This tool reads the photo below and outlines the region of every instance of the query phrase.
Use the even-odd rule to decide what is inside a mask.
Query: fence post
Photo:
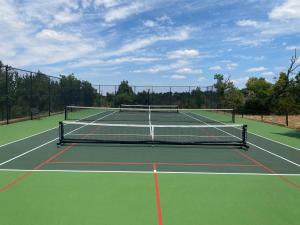
[[[8,66],[5,67],[6,79],[6,123],[9,124],[9,93],[8,88],[9,90],[8,85]]]
[[[117,95],[116,97],[117,93],[117,85],[115,85],[114,89],[115,87],[114,96],[114,107],[116,107],[116,101]]]
[[[47,77],[49,78],[48,85],[48,115],[51,116],[51,77]]]
[[[289,125],[288,112],[286,112],[286,117],[285,115],[286,123],[287,128]]]
[[[98,85],[99,99],[99,107],[101,107],[101,85]]]
[[[33,94],[32,85],[32,72],[30,72],[30,119],[33,120],[33,116],[32,109],[33,106],[32,101],[32,92]]]
[[[172,105],[172,87],[170,85],[169,89],[170,87],[170,99],[169,102],[170,100],[170,105]]]
[[[151,100],[150,104],[154,105],[153,101],[154,91],[153,86],[151,86]]]

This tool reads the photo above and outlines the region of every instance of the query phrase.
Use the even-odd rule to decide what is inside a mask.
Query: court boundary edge
[[[145,171],[115,170],[62,170],[56,169],[58,170],[40,169],[35,170],[31,169],[0,169],[0,172],[31,172],[52,173],[105,173],[118,173],[123,174],[121,173],[128,174],[153,174],[153,171]],[[252,176],[283,176],[300,177],[300,174],[282,174],[278,173],[274,174],[268,173],[238,173],[218,172],[205,172],[185,171],[157,171],[158,174],[185,174],[206,175],[234,175],[239,176],[237,175]]]

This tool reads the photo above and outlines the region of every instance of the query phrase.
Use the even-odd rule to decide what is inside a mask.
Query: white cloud
[[[300,1],[298,0],[285,0],[285,2],[279,6],[275,7],[269,14],[270,19],[281,20],[296,19],[300,19]]]
[[[149,8],[147,4],[144,4],[140,2],[133,2],[131,4],[114,8],[111,9],[105,13],[104,18],[106,22],[113,22],[119,20],[126,19],[126,18],[135,14],[138,14],[142,12],[147,10]]]
[[[249,26],[248,27],[250,26],[255,27],[257,26],[257,22],[253,20],[241,20],[237,22],[237,25],[243,27]]]
[[[106,54],[106,56],[115,55],[121,55],[126,53],[133,52],[151,45],[155,44],[156,42],[163,41],[181,41],[186,40],[189,38],[190,34],[190,30],[186,28],[181,28],[168,35],[155,36],[151,36],[147,38],[141,39],[133,40],[128,43],[124,45],[119,49],[115,51],[109,52],[111,53]]]
[[[107,8],[116,6],[120,4],[120,1],[118,0],[95,0],[94,3],[97,6],[103,6]],[[93,0],[87,0],[90,2]]]
[[[153,27],[157,24],[152,20],[146,20],[148,21],[144,21],[144,26],[149,27]]]
[[[194,71],[190,68],[181,68],[177,70],[177,73],[191,73]]]
[[[54,18],[50,25],[53,26],[60,25],[68,23],[76,22],[76,21],[80,20],[81,16],[81,14],[79,13],[72,13],[69,9],[65,9],[64,11],[57,13],[54,16]]]
[[[270,71],[266,72],[261,73],[261,75],[266,76],[275,76],[275,73]]]
[[[16,31],[26,28],[26,23],[22,19],[18,13],[17,9],[13,3],[12,1],[8,1],[0,0],[0,16],[1,14],[0,23],[0,27],[2,31],[4,30],[8,31],[7,30],[13,31],[12,30]],[[3,31],[1,35],[3,35],[4,32]]]
[[[181,67],[183,68],[178,68],[180,69],[176,70],[176,73],[183,74],[201,74],[204,72],[200,69],[194,70],[194,69],[187,67]]]
[[[209,70],[216,70],[214,71],[222,70],[222,67],[218,65],[214,66],[209,67]]]
[[[145,71],[148,72],[153,73],[157,73],[165,71],[179,70],[177,69],[182,68],[188,65],[190,63],[188,62],[183,60],[179,60],[174,63],[165,65],[157,65]]]
[[[262,43],[269,42],[272,40],[271,38],[262,36],[248,36],[246,37],[229,37],[223,40],[225,42],[232,42],[240,44],[238,45],[249,46],[256,47],[261,45]]]
[[[181,58],[194,58],[198,56],[199,56],[199,51],[194,49],[187,49],[183,50],[179,50],[167,53],[168,57],[168,58],[172,59]]]
[[[171,79],[177,80],[181,80],[186,79],[186,76],[182,75],[173,75],[172,74]]]
[[[246,71],[249,72],[262,72],[267,70],[267,68],[263,67],[252,67],[254,68],[250,68]]]
[[[226,69],[231,70],[233,70],[237,68],[238,66],[238,64],[236,63],[229,63],[227,64],[226,65]]]
[[[46,29],[45,29],[40,32],[36,34],[36,37],[40,39],[52,41],[72,42],[76,41],[80,41],[80,38],[74,35],[67,33],[62,32],[58,32],[54,30]]]
[[[80,60],[77,62],[69,64],[68,68],[79,68],[89,66],[100,66],[115,65],[127,63],[143,63],[152,62],[160,60],[160,58],[150,57],[134,57],[126,56],[128,57],[113,58],[108,60],[96,59],[86,59]],[[134,70],[131,72],[138,73],[144,72],[146,71],[140,70]]]
[[[287,47],[284,49],[288,50],[293,50],[294,52],[295,49],[299,50],[300,49],[300,45],[293,45],[291,46],[285,46]]]
[[[236,86],[240,88],[246,87],[245,86],[246,83],[249,79],[249,77],[247,76],[243,77],[237,78],[236,79],[232,79],[232,81],[234,84]]]

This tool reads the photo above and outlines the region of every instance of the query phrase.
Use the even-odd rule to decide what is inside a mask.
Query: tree
[[[299,57],[297,56],[297,52],[295,49],[295,54],[291,57],[290,62],[291,62],[289,67],[287,71],[287,73],[280,73],[280,75],[274,86],[273,100],[274,104],[274,110],[280,113],[284,113],[287,115],[290,113],[297,112],[299,108],[299,106],[297,103],[297,99],[299,99],[299,88],[298,90],[299,84],[299,72],[294,79],[291,76],[296,70],[300,65],[299,63],[297,66],[297,64]]]
[[[229,77],[225,79],[223,74],[216,74],[215,73],[214,78],[216,81],[215,85],[214,83],[214,88],[216,89],[217,99],[217,106],[218,108],[222,108],[224,107],[225,99],[225,93],[229,88],[233,88],[233,83],[231,82]]]
[[[122,81],[118,88],[116,95],[116,101],[117,105],[126,104],[130,104],[134,103],[134,93],[132,89],[133,88],[129,86],[128,81]]]
[[[235,109],[235,110],[239,111],[241,110],[243,106],[245,101],[244,96],[242,91],[233,86],[232,85],[225,93],[224,102],[226,107],[229,108]]]
[[[246,92],[245,111],[249,113],[255,113],[262,112],[260,113],[268,112],[270,108],[269,107],[270,98],[272,91],[272,84],[266,81],[265,78],[260,78],[252,77],[251,79],[250,77],[246,84]]]

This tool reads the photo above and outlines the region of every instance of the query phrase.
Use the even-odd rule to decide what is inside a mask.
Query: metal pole
[[[189,86],[189,90],[188,103],[188,107],[186,108],[191,108],[191,86]]]
[[[48,77],[49,78],[48,83],[48,115],[51,116],[51,79],[52,78]]]
[[[170,87],[170,99],[169,100],[171,106],[172,104],[172,87]]]
[[[151,104],[154,105],[153,101],[154,95],[153,86],[151,86]]]
[[[99,107],[101,107],[101,85],[98,85],[99,97]]]
[[[115,85],[114,99],[114,108],[116,105],[116,99],[117,95],[116,97],[117,91],[117,85]]]
[[[5,69],[6,77],[6,123],[9,124],[9,95],[8,91],[9,93],[8,88],[8,67],[7,65]]]
[[[33,92],[32,87],[32,72],[30,72],[30,116],[31,120],[33,120],[33,116],[32,109],[33,106],[32,101],[32,96]]]

